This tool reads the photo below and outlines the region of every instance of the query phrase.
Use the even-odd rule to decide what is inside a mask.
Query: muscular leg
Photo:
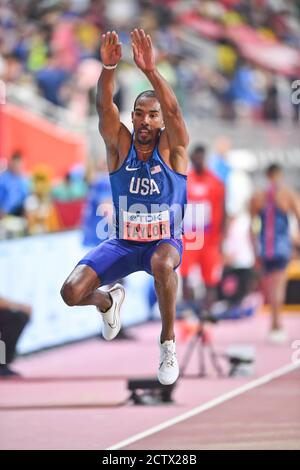
[[[107,292],[103,292],[98,289],[100,282],[99,278],[94,270],[88,266],[84,265],[77,265],[75,268],[63,284],[61,291],[61,295],[65,303],[70,306],[96,305],[103,312],[109,309],[112,303],[110,296]]]
[[[272,321],[271,326],[272,330],[278,330],[282,328],[280,317],[281,310],[285,299],[286,287],[286,274],[285,270],[278,270],[271,273],[265,277],[265,287],[266,299],[269,304],[271,309]]]
[[[161,342],[168,340],[172,340],[175,338],[174,327],[176,312],[176,302],[178,282],[178,278],[174,269],[179,263],[180,257],[175,247],[167,243],[161,243],[151,257],[151,268],[155,280],[155,284],[162,321]]]

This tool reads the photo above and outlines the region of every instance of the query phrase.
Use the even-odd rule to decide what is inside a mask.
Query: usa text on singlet
[[[181,238],[183,231],[183,219],[186,200],[186,176],[172,170],[163,160],[159,154],[157,143],[150,158],[145,162],[138,160],[132,137],[132,142],[128,155],[120,168],[114,172],[110,173],[110,179],[112,190],[114,210],[115,237],[137,242],[149,242],[166,238]]]

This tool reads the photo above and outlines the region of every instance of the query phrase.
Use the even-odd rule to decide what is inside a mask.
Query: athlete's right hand
[[[109,32],[102,34],[101,39],[101,47],[100,52],[102,61],[104,65],[113,65],[117,64],[120,60],[122,55],[121,44],[119,41],[118,35],[115,31]]]

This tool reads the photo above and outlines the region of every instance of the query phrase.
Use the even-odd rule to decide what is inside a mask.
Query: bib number
[[[126,240],[144,242],[149,242],[166,238],[170,238],[170,217],[168,211],[153,213],[132,213],[124,211],[123,214],[123,238]]]

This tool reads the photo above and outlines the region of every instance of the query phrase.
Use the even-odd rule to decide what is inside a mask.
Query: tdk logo
[[[132,215],[129,217],[130,221],[140,223],[150,223],[160,221],[164,220],[163,219],[162,214],[160,213],[156,214],[140,214]]]

